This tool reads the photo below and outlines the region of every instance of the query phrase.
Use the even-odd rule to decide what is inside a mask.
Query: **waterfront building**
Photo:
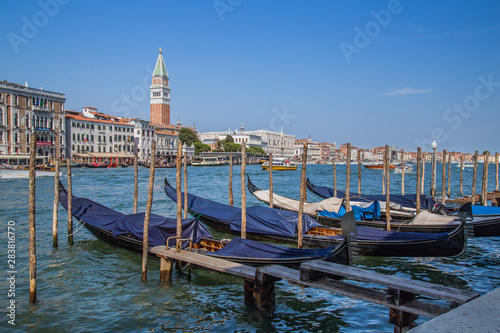
[[[134,125],[129,118],[116,117],[105,114],[92,107],[84,107],[82,112],[72,111],[66,111],[66,140],[68,144],[66,148],[66,155],[71,158],[105,157],[106,158],[116,157],[129,158],[133,156],[134,152]]]
[[[316,163],[320,162],[322,160],[321,157],[321,151],[320,144],[317,142],[313,142],[310,137],[307,139],[303,139],[295,140],[294,149],[295,147],[295,159],[300,160],[301,160],[304,149],[304,144],[308,142],[307,161],[307,162]]]
[[[280,133],[267,130],[263,130],[245,131],[243,125],[240,130],[232,130],[230,129],[226,131],[216,132],[210,132],[200,133],[199,136],[201,141],[208,140],[224,140],[229,135],[233,137],[235,143],[241,144],[245,143],[247,147],[253,146],[262,148],[267,154],[272,153],[275,157],[293,158],[295,154],[294,148],[295,136],[293,135],[285,134],[281,131]]]
[[[55,156],[56,149],[59,147],[61,155],[64,158],[64,148],[66,143],[64,134],[65,130],[64,116],[66,99],[64,94],[28,87],[29,84],[21,85],[4,81],[0,83],[0,154],[9,154],[24,155],[30,153],[30,134],[35,133],[36,137],[37,155],[42,156]],[[59,134],[59,142],[56,141]]]

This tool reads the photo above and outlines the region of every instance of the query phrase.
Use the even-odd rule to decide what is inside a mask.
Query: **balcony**
[[[53,110],[52,111],[49,107],[45,106],[33,105],[32,108],[33,111],[43,111],[52,112]]]

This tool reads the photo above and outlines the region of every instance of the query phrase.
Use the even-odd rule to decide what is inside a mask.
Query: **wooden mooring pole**
[[[350,211],[351,210],[350,203],[350,191],[351,171],[351,166],[350,162],[351,156],[351,144],[347,142],[347,149],[346,178],[345,197],[346,207],[346,211]]]
[[[307,157],[308,143],[306,142],[303,147],[302,162],[301,170],[300,187],[300,198],[299,202],[298,223],[297,229],[298,237],[298,244],[297,246],[299,249],[302,248],[303,238],[303,209],[305,200],[306,184],[306,173]]]
[[[230,154],[229,159],[229,183],[228,187],[229,195],[229,205],[232,206],[233,206],[234,202],[233,193],[233,169],[234,163],[233,154]]]
[[[387,167],[386,162],[387,157],[387,153],[384,149],[383,158],[383,162],[382,185],[382,194],[385,195],[386,193],[386,171]]]
[[[36,291],[36,270],[37,266],[36,257],[36,207],[35,203],[36,187],[35,181],[36,177],[36,135],[31,133],[30,144],[29,178],[29,268],[30,290],[30,295],[29,299],[30,303],[35,303],[37,298]]]
[[[184,219],[187,219],[188,217],[188,187],[187,170],[188,158],[188,154],[186,151],[184,154],[184,164],[183,168],[184,182]]]
[[[386,218],[387,230],[390,231],[391,229],[390,220],[391,222],[390,211],[390,162],[389,145],[386,145],[385,150],[385,154],[386,160],[385,158],[386,170]]]
[[[496,173],[495,180],[495,190],[498,191],[499,189],[499,163],[498,159],[499,155],[497,151],[495,154],[495,175]]]
[[[404,186],[405,174],[404,153],[404,149],[401,149],[401,167],[402,171],[401,176],[401,194],[404,195]]]
[[[241,149],[241,204],[241,237],[242,239],[246,239],[246,182],[245,178],[246,164],[246,144],[242,142]]]
[[[73,244],[73,230],[72,209],[72,185],[71,166],[71,162],[70,158],[66,158],[67,166],[67,181],[68,205],[68,216],[67,220],[68,238],[68,243],[71,247]]]
[[[424,194],[425,188],[425,168],[426,160],[424,157],[422,160],[422,169],[421,190],[421,194]]]
[[[273,179],[272,164],[272,160],[273,156],[272,153],[269,153],[269,207],[272,208],[273,208]]]
[[[463,196],[463,155],[461,155],[460,158],[460,181],[459,179],[460,185],[460,195]]]
[[[478,161],[478,151],[475,151],[474,158],[473,179],[472,177],[472,190],[471,199],[473,206],[476,202],[475,198],[476,190],[476,185]]]
[[[137,213],[138,205],[138,154],[137,150],[134,145],[134,192],[133,211],[135,215]]]
[[[482,187],[481,198],[482,202],[480,203],[484,206],[487,206],[487,198],[488,178],[488,172],[489,158],[489,154],[490,153],[486,152],[483,156],[484,159],[483,164],[483,170]]]
[[[449,154],[448,157],[448,171],[447,188],[447,194],[450,199],[451,197],[451,190],[450,186],[451,178],[451,154]]]
[[[334,193],[334,197],[337,197],[337,183],[336,166],[336,159],[334,155],[332,164],[333,168],[333,179]]]
[[[361,160],[361,152],[358,148],[357,154],[358,170],[358,194],[361,194]]]
[[[421,147],[417,147],[417,160],[416,181],[416,213],[417,215],[420,213],[421,199],[420,201],[421,183],[421,168],[422,160],[421,151]]]
[[[182,238],[182,196],[181,192],[182,172],[182,142],[178,140],[178,146],[176,160],[176,191],[177,207],[176,216],[177,222],[176,231],[176,235],[179,239]]]
[[[446,169],[447,165],[446,160],[447,150],[443,150],[442,161],[442,193],[441,204],[444,205],[445,205],[446,201]]]
[[[142,264],[142,274],[141,278],[143,282],[147,282],[147,264],[149,244],[149,225],[152,206],[153,199],[154,179],[155,174],[156,154],[156,140],[153,140],[151,144],[150,174],[149,179],[148,191],[147,204],[145,214],[143,230],[143,241]]]
[[[58,219],[59,197],[59,183],[60,161],[60,156],[59,135],[56,129],[55,138],[56,145],[55,158],[55,162],[54,187],[55,185],[54,192],[53,219],[52,234],[53,232],[53,247],[58,249]]]

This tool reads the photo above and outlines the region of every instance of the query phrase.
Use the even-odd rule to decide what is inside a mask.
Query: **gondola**
[[[475,205],[471,205],[472,213],[472,224],[474,237],[491,237],[500,236],[500,208],[496,207],[487,207]],[[412,209],[416,207],[416,195],[390,195],[390,201]],[[307,186],[310,191],[323,198],[330,198],[334,196],[334,188],[316,186],[307,178]],[[436,211],[436,202],[427,196],[421,194],[421,209],[432,211]],[[364,200],[364,201],[381,200],[385,201],[385,196],[379,195],[360,195],[353,192],[350,196],[359,201]],[[435,230],[439,232],[447,232],[451,230],[452,226],[444,227],[433,226],[428,224],[429,231]],[[337,189],[337,197],[344,198],[346,193]],[[363,222],[364,225],[376,226],[376,223]],[[442,214],[450,213],[451,209],[445,209]],[[411,226],[400,226],[405,229],[410,231]]]
[[[459,219],[452,216],[446,216],[423,211],[416,217],[404,220],[398,219],[391,219],[391,230],[402,232],[441,233],[454,231],[460,223]],[[339,227],[340,223],[340,217],[345,210],[345,203],[343,199],[332,197],[319,202],[311,203],[305,203],[304,208],[306,213],[323,225]],[[386,230],[387,226],[387,222],[381,219],[379,206],[377,201],[371,202],[359,202],[351,201],[350,206],[356,213],[356,225]],[[273,206],[280,209],[298,211],[298,207],[299,201],[273,193]],[[269,191],[261,189],[254,185],[248,176],[248,189],[257,199],[269,205]],[[470,204],[465,204],[463,211],[470,210]],[[362,206],[355,206],[359,204]]]
[[[296,267],[305,261],[321,259],[341,264],[349,264],[351,258],[348,249],[347,242],[345,237],[337,244],[325,248],[299,249],[269,244],[239,238],[221,240],[214,237],[199,220],[192,218],[182,220],[182,239],[192,239],[193,249],[199,253],[248,265],[257,266],[275,264],[284,265],[288,267]],[[96,238],[115,246],[142,253],[143,245],[143,228],[145,213],[127,215],[114,210],[88,199],[72,196],[72,215],[86,227]],[[148,241],[150,249],[155,246],[165,246],[169,240],[169,246],[175,246],[175,239],[168,239],[176,235],[177,224],[176,219],[167,218],[156,214],[151,214]],[[59,187],[59,195],[62,206],[67,210],[68,204],[68,193],[60,182]],[[183,245],[186,249],[190,243],[184,241]]]
[[[450,233],[416,233],[392,232],[357,226],[357,242],[360,254],[376,256],[421,257],[438,257],[459,255],[464,251],[467,241],[465,223],[462,223]],[[280,210],[262,206],[246,207],[246,232],[248,238],[257,239],[272,239],[282,242],[297,242],[296,228],[298,219],[298,213]],[[239,233],[241,229],[241,208],[235,207],[223,204],[194,195],[188,193],[188,209],[191,214],[213,228],[224,232]],[[331,245],[339,241],[338,236],[342,230],[322,226],[310,216],[303,215],[303,240],[304,244],[319,246]],[[165,178],[164,191],[174,202],[177,198],[176,191]]]

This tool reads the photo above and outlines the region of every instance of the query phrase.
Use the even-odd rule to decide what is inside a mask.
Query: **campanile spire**
[[[169,79],[162,53],[161,46],[159,49],[159,53],[154,71],[152,77],[152,84],[150,88],[150,120],[154,125],[166,127],[170,124],[170,94]]]

